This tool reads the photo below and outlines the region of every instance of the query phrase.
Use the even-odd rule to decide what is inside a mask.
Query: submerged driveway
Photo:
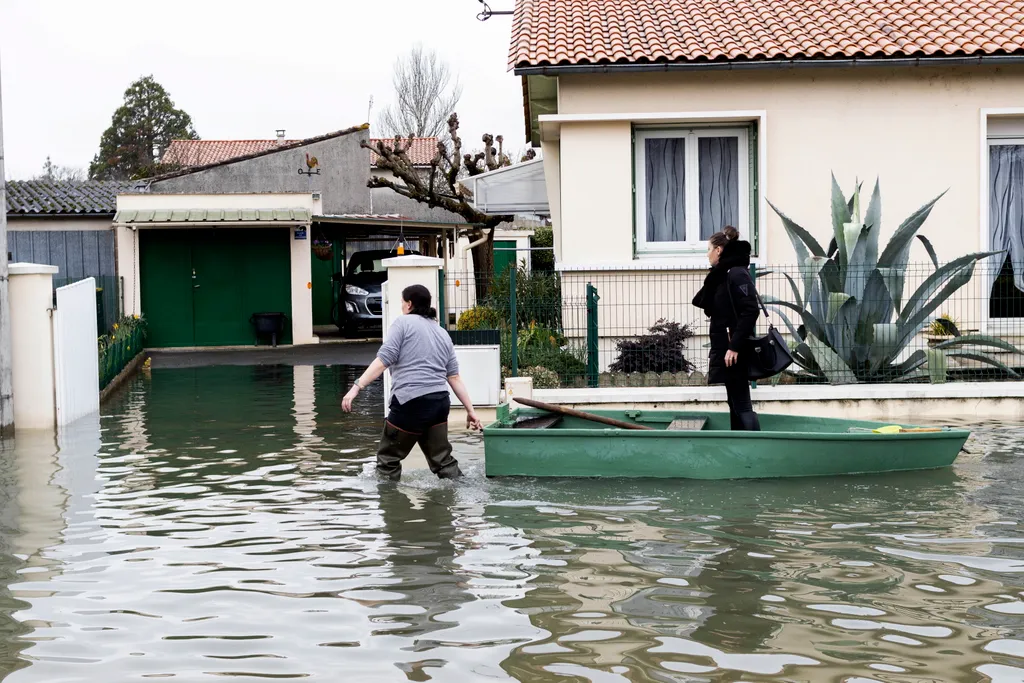
[[[337,365],[368,366],[373,360],[380,345],[378,341],[350,343],[329,343],[313,345],[268,347],[256,347],[249,349],[156,350],[150,351],[151,367],[157,369],[189,368],[225,365],[247,366],[252,365]]]

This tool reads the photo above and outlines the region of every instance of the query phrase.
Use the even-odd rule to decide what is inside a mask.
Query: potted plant
[[[958,323],[955,318],[947,314],[943,314],[934,319],[925,330],[925,336],[929,346],[933,347],[938,344],[963,336],[965,334],[972,334],[980,331],[976,329],[969,329],[961,330]]]
[[[313,240],[312,245],[312,249],[315,255],[321,260],[327,261],[332,259],[333,255],[333,242],[322,235],[317,235]]]

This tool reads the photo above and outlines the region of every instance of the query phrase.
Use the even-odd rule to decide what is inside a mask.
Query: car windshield
[[[374,258],[364,257],[362,258],[354,258],[350,268],[350,274],[354,275],[366,273],[379,273],[384,271],[383,262],[383,258]]]

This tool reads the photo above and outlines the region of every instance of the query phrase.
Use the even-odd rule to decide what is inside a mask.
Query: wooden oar
[[[904,428],[893,425],[878,428],[852,427],[847,430],[852,433],[869,433],[886,434],[909,433],[923,433],[942,432],[949,431],[944,428]]]
[[[605,424],[623,429],[640,430],[653,430],[653,428],[646,426],[588,413],[560,406],[545,403],[531,399],[522,398],[517,396],[512,399],[516,402],[528,406],[555,413]]]

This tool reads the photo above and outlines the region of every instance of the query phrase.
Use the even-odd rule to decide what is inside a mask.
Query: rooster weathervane
[[[298,169],[298,174],[303,174],[308,176],[315,175],[320,175],[319,163],[317,158],[315,156],[311,157],[307,152],[305,155],[305,162],[308,170]]]

